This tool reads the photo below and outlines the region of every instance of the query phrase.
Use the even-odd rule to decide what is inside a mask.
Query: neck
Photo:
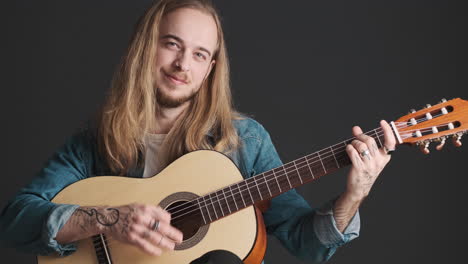
[[[178,118],[189,105],[189,101],[176,108],[159,107],[157,112],[156,113],[156,126],[153,132],[157,134],[168,134],[171,129]]]
[[[240,210],[246,207],[271,198],[280,194],[309,182],[316,180],[325,175],[351,164],[346,151],[346,147],[354,138],[347,140],[287,163],[281,166],[262,173],[242,181],[233,184],[196,199],[196,206],[200,209],[193,211],[202,215],[205,224],[212,222],[220,218]],[[378,146],[382,148],[384,139],[382,128],[378,128],[365,133],[374,138]],[[174,219],[187,212],[179,209],[172,213]],[[189,208],[195,206],[191,203],[188,203]]]

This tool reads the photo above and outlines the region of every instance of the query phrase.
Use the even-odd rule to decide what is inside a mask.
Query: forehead
[[[180,8],[169,13],[164,16],[161,22],[160,29],[160,37],[169,34],[175,35],[183,40],[186,45],[196,47],[201,46],[213,52],[215,50],[217,42],[217,27],[213,18],[210,14],[202,12],[202,11],[190,8]]]

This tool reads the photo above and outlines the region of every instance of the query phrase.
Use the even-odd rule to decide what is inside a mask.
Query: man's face
[[[155,83],[157,91],[157,96],[158,104],[163,107],[172,108],[177,107],[190,100],[198,91],[202,83],[211,70],[215,62],[212,58],[217,42],[217,28],[214,19],[209,15],[194,9],[182,8],[165,15],[160,24],[160,31],[157,52],[155,70]]]

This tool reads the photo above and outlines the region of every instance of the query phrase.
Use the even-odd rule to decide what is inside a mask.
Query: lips
[[[165,73],[166,78],[172,82],[173,83],[179,85],[183,84],[187,84],[187,81],[183,79],[178,78],[172,75],[168,74]]]

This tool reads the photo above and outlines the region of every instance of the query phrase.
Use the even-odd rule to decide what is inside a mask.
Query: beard
[[[198,91],[197,89],[191,92],[190,94],[179,97],[172,97],[161,89],[157,87],[156,91],[157,97],[156,95],[156,100],[159,106],[166,108],[176,108],[189,101],[190,101],[197,95]]]

